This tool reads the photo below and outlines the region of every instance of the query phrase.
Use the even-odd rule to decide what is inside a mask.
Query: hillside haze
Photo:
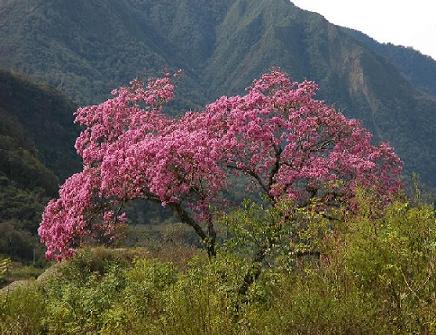
[[[426,61],[425,69],[434,68],[436,62],[419,54],[405,62],[405,57],[394,57],[375,42],[331,24],[320,15],[299,9],[287,0],[121,0],[117,1],[107,0],[8,0],[0,2],[0,67],[23,73],[34,79],[57,87],[82,104],[95,103],[107,98],[112,89],[134,78],[158,74],[166,68],[184,70],[184,78],[179,84],[177,101],[170,107],[173,113],[188,108],[197,108],[217,96],[241,93],[254,79],[273,66],[279,66],[297,80],[309,79],[317,81],[320,86],[320,97],[335,106],[347,116],[360,119],[375,135],[376,139],[389,141],[405,162],[407,171],[417,171],[425,183],[436,186],[436,152],[433,148],[436,138],[436,101],[434,88],[436,84],[430,70],[425,77],[414,71],[416,64]]]

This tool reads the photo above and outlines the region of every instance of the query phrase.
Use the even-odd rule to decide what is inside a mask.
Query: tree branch
[[[192,227],[197,234],[205,245],[208,253],[208,257],[212,257],[216,256],[215,243],[216,238],[216,234],[215,230],[211,221],[209,221],[208,226],[208,234],[202,228],[189,214],[185,209],[183,209],[181,205],[177,203],[168,205],[170,208],[176,212],[179,218],[183,223],[187,224]]]
[[[274,149],[275,153],[275,159],[276,157],[275,163],[270,173],[269,178],[268,185],[268,189],[271,190],[272,184],[273,184],[275,175],[276,175],[280,168],[280,163],[281,155],[283,151],[283,148],[278,148],[273,144]]]
[[[263,190],[271,200],[272,199],[274,198],[270,195],[270,190],[268,186],[265,185],[259,175],[258,175],[254,172],[249,170],[243,169],[233,165],[227,165],[227,168],[236,170],[241,171],[241,172],[251,176],[252,177],[257,181]]]
[[[190,216],[186,210],[182,208],[180,204],[174,204],[174,203],[169,205],[169,207],[175,211],[179,218],[183,223],[187,224],[193,228],[199,237],[203,240],[207,239],[207,235],[203,230],[199,224],[193,219]]]

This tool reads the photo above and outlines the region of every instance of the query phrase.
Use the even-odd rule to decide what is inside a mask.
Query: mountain
[[[71,96],[80,104],[94,103],[106,98],[110,90],[134,78],[157,74],[164,69],[183,69],[185,74],[179,86],[177,100],[171,107],[173,113],[188,108],[195,108],[218,96],[241,93],[260,73],[278,65],[297,80],[308,79],[317,81],[320,86],[320,97],[335,106],[349,117],[359,118],[375,135],[376,139],[389,141],[405,162],[407,172],[417,171],[425,183],[436,187],[436,151],[432,149],[436,139],[436,99],[432,95],[432,78],[426,79],[414,71],[414,64],[408,67],[383,54],[354,34],[330,23],[320,15],[299,9],[287,0],[74,0],[3,0],[0,5],[0,67],[22,73],[31,78],[54,86]],[[428,60],[429,68],[435,63]]]
[[[209,1],[152,1],[149,6],[148,2],[131,0],[110,1],[80,0],[76,1],[28,0],[14,0],[0,2],[0,38],[2,45],[0,52],[0,63],[2,67],[26,74],[35,79],[49,84],[60,89],[80,103],[86,103],[99,101],[107,97],[112,89],[139,76],[147,76],[159,73],[166,67],[185,70],[188,89],[182,95],[195,102],[201,94],[201,87],[197,80],[191,80],[195,75],[191,70],[191,63],[201,63],[210,44],[195,39],[197,34],[207,33],[205,26],[209,23]],[[191,11],[204,14],[203,19],[190,17]],[[170,41],[172,37],[180,42],[176,45]],[[218,8],[222,1],[216,1]],[[216,12],[226,12],[222,8]],[[189,49],[188,54],[181,49]]]
[[[74,152],[73,145],[77,132],[72,123],[73,112],[75,108],[74,104],[68,100],[55,90],[35,84],[6,72],[0,70],[0,254],[6,253],[16,259],[25,259],[29,260],[35,257],[34,250],[40,248],[35,235],[40,220],[43,207],[49,198],[57,193],[59,182],[69,175],[80,169],[80,162]]]
[[[428,94],[429,94],[436,98],[436,60],[429,56],[424,55],[418,51],[410,47],[397,46],[390,43],[380,43],[363,33],[356,30],[344,28],[345,31],[369,48],[378,54],[384,57],[396,67],[402,74],[405,78],[417,88]]]
[[[7,72],[0,70],[0,136],[8,138],[18,148],[27,152],[46,169],[62,180],[81,168],[81,165],[74,148],[74,141],[78,134],[78,130],[73,123],[73,116],[76,106],[67,98],[55,89],[45,86],[36,84]]]

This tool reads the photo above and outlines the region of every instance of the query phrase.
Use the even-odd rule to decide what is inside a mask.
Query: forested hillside
[[[397,46],[390,43],[379,43],[370,37],[358,31],[350,29],[344,29],[350,34],[372,50],[378,54],[388,59],[415,87],[435,97],[436,97],[436,62],[432,57],[421,54],[420,52],[410,47]]]
[[[40,220],[43,207],[48,199],[56,194],[59,183],[80,168],[80,161],[75,154],[73,146],[77,131],[72,124],[72,114],[75,108],[73,104],[59,93],[51,89],[39,86],[5,72],[0,72],[0,253],[5,253],[16,259],[32,260],[34,249],[41,249],[36,237],[36,231]]]
[[[321,88],[320,96],[349,116],[360,119],[380,139],[389,141],[406,163],[406,172],[418,172],[424,182],[435,187],[436,154],[432,147],[436,139],[436,103],[429,93],[433,93],[434,81],[432,75],[435,62],[426,58],[424,67],[422,58],[393,57],[395,53],[404,53],[401,48],[389,47],[391,55],[363,42],[362,38],[331,24],[320,15],[299,9],[286,0],[168,1],[146,0],[99,1],[35,0],[3,1],[0,5],[0,67],[24,73],[35,80],[55,86],[81,104],[96,103],[108,97],[112,89],[133,79],[161,73],[165,69],[184,69],[184,76],[177,92],[177,98],[170,111],[177,112],[187,108],[197,109],[205,102],[224,94],[229,95],[241,92],[261,73],[274,66],[280,66],[297,80],[308,79],[317,81]]]

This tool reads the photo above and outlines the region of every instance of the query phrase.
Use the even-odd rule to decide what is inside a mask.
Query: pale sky
[[[407,0],[291,0],[297,7],[319,13],[332,23],[361,31],[380,42],[390,42],[397,45],[410,46],[424,54],[432,56],[436,61],[436,0],[415,0],[411,1]]]

